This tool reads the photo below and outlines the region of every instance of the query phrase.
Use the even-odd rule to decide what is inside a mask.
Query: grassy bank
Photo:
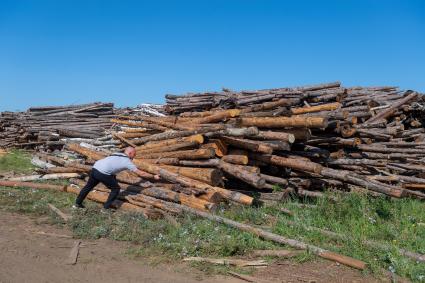
[[[0,155],[0,173],[5,172],[10,172],[12,171],[18,173],[28,173],[34,170],[34,166],[31,164],[30,159],[30,155],[27,153],[23,151],[19,150],[13,150],[8,152],[8,153],[4,155]]]
[[[337,200],[323,199],[315,202],[306,200],[291,200],[276,206],[259,208],[235,206],[217,210],[217,214],[242,222],[259,226],[281,235],[296,239],[356,258],[367,261],[369,268],[366,272],[371,272],[379,275],[383,269],[393,271],[397,274],[417,282],[425,281],[425,265],[406,258],[398,253],[401,248],[414,252],[425,254],[425,204],[417,200],[405,199],[371,198],[358,194],[331,194]],[[119,212],[109,215],[99,214],[99,205],[90,202],[87,210],[74,213],[72,221],[68,224],[76,237],[87,238],[107,237],[118,241],[130,241],[135,244],[130,253],[134,255],[165,255],[162,260],[177,259],[188,256],[243,256],[256,249],[283,248],[270,242],[264,241],[248,233],[241,232],[213,222],[188,215],[178,216],[176,226],[165,220],[150,221],[137,214]],[[58,192],[42,191],[14,188],[0,188],[0,208],[11,211],[29,213],[40,215],[49,214],[54,224],[59,220],[47,209],[47,203],[51,203],[67,212],[76,196]],[[320,228],[343,235],[336,239],[311,230],[306,226]],[[301,261],[319,260],[306,252],[294,260]],[[282,207],[294,212],[292,216],[282,213]],[[198,267],[211,272],[211,266],[203,264]],[[364,242],[373,240],[379,244],[374,246],[369,246]],[[300,202],[311,204],[307,206],[299,206]],[[226,269],[214,269],[214,272],[221,271]],[[296,224],[289,225],[288,220]],[[387,246],[382,249],[379,245]]]

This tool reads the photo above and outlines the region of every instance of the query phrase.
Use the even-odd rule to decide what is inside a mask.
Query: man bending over
[[[101,183],[111,190],[107,200],[104,204],[104,209],[109,209],[114,200],[116,199],[120,191],[120,187],[116,179],[116,174],[125,170],[129,170],[144,178],[146,173],[137,169],[137,168],[131,160],[136,156],[136,150],[132,147],[127,147],[123,153],[115,153],[103,159],[96,161],[90,173],[88,181],[84,188],[80,192],[73,207],[76,208],[84,208],[83,202],[89,193],[97,184]],[[159,179],[159,176],[155,175],[155,179]]]

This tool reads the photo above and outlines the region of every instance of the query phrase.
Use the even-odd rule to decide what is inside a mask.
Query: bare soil
[[[33,218],[26,215],[11,213],[0,210],[0,282],[127,282],[186,282],[222,282],[226,283],[239,282],[247,282],[233,277],[219,276],[208,276],[197,270],[183,263],[152,265],[147,259],[141,258],[135,259],[128,257],[125,253],[130,244],[106,239],[92,240],[83,240],[77,264],[73,265],[66,264],[70,251],[76,239],[72,239],[70,231],[66,229],[46,224],[43,218]],[[283,261],[275,263],[268,267],[256,270],[252,276],[256,278],[270,282],[374,282],[391,281],[384,278],[377,279],[371,276],[366,276],[356,270],[327,261],[319,260],[319,261],[297,264],[290,261]],[[70,238],[65,238],[57,235],[66,235]]]

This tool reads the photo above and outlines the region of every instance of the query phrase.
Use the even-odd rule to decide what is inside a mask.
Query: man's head
[[[131,159],[133,159],[135,157],[136,153],[136,151],[134,147],[126,147],[124,153]]]

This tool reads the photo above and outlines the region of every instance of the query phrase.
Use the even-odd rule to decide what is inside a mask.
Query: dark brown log
[[[224,155],[221,159],[226,162],[229,163],[243,165],[247,165],[249,160],[247,155],[234,155],[228,154],[230,155]]]
[[[218,167],[224,171],[228,174],[253,186],[254,187],[259,189],[263,188],[266,182],[265,181],[260,175],[259,173],[254,173],[243,169],[243,166],[239,166],[232,164],[219,160],[218,163]]]
[[[277,184],[282,185],[286,187],[288,185],[288,181],[285,179],[278,177],[268,175],[264,174],[260,174],[260,176],[268,182],[272,184]]]
[[[306,128],[300,128],[296,129],[286,129],[285,131],[286,133],[294,135],[296,141],[297,140],[302,141],[306,141],[310,139],[312,134],[311,135],[311,130]]]
[[[270,146],[263,144],[259,144],[247,139],[240,139],[229,137],[222,137],[221,139],[226,143],[233,146],[244,149],[250,150],[256,152],[268,153],[269,154],[273,152],[273,150]]]
[[[385,119],[390,116],[400,107],[404,104],[405,104],[414,99],[418,96],[418,92],[411,92],[405,97],[396,101],[388,108],[380,112],[376,115],[369,119],[366,123],[367,124],[375,122],[380,120]]]

